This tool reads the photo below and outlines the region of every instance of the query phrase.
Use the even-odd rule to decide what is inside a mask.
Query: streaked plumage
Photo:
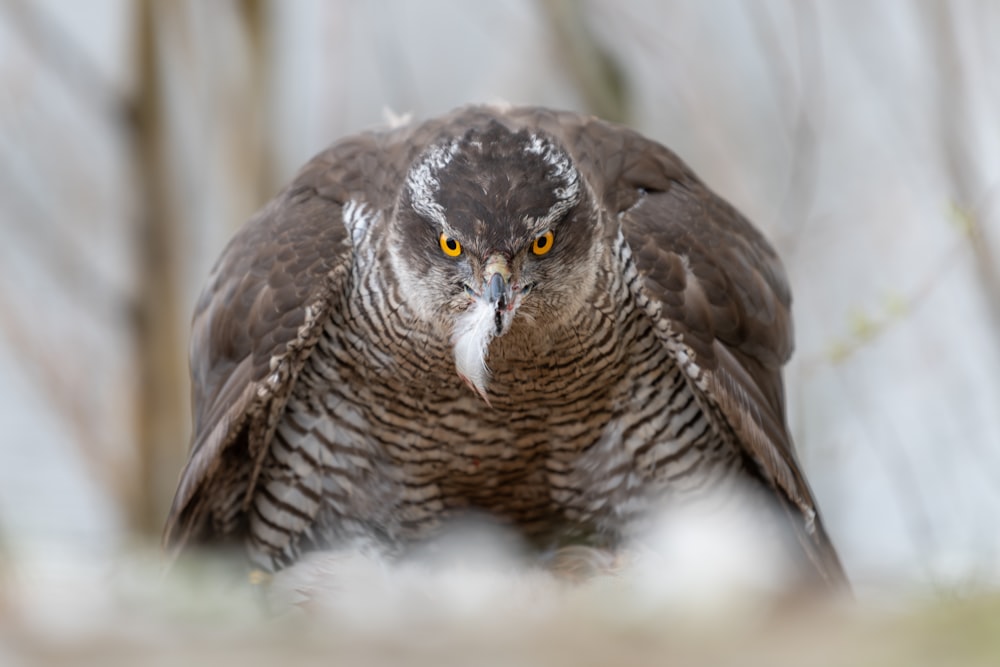
[[[230,539],[245,542],[252,563],[269,571],[285,567],[306,551],[362,541],[393,552],[426,539],[449,517],[468,510],[480,511],[516,528],[540,548],[575,541],[615,548],[655,505],[683,500],[735,478],[767,490],[785,512],[815,575],[836,585],[844,576],[795,456],[785,421],[781,368],[793,351],[789,291],[781,264],[768,243],[738,212],[714,194],[669,150],[627,129],[581,115],[536,108],[469,107],[427,122],[345,138],[307,164],[289,186],[238,232],[217,264],[195,312],[190,353],[195,423],[191,452],[165,530],[169,547]]]

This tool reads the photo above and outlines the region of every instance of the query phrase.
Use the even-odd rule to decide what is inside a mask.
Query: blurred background
[[[1000,584],[1000,122],[1000,4],[994,2],[657,0],[323,1],[0,0],[0,559],[110,554],[157,540],[189,442],[186,335],[196,295],[229,235],[311,156],[340,136],[382,124],[395,115],[431,116],[468,102],[508,101],[577,109],[629,124],[675,150],[701,177],[765,231],[787,264],[795,300],[797,352],[786,374],[792,431],[834,540],[859,589],[893,587],[962,593]]]

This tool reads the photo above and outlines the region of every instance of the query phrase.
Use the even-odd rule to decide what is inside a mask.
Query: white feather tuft
[[[476,299],[466,312],[457,318],[452,337],[457,372],[480,396],[486,399],[486,385],[489,379],[489,370],[486,363],[489,345],[494,335],[495,323],[495,307],[484,300]]]
[[[402,127],[408,125],[412,122],[413,118],[412,112],[397,112],[387,105],[382,107],[382,114],[383,120],[391,129]]]

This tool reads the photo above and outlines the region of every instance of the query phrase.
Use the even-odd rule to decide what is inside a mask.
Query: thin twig
[[[115,125],[126,108],[124,94],[113,86],[94,64],[88,55],[45,9],[45,4],[23,0],[2,0],[6,8],[6,20],[16,28],[25,44],[33,48],[33,56],[46,66],[65,85],[73,90],[74,97],[88,103],[96,112],[95,117],[106,120]]]
[[[972,248],[975,267],[982,288],[985,292],[988,312],[998,339],[1000,339],[1000,270],[988,230],[989,225],[983,225],[983,218],[990,215],[989,198],[990,190],[984,182],[982,170],[973,156],[970,147],[974,141],[968,135],[971,122],[970,97],[966,66],[962,54],[962,45],[966,43],[958,38],[955,22],[955,6],[945,3],[932,3],[926,12],[927,28],[937,49],[940,94],[935,97],[939,103],[939,124],[947,171],[957,206],[966,213],[969,226],[968,240]]]
[[[56,228],[56,223],[40,204],[30,199],[27,193],[29,189],[23,186],[21,174],[17,170],[9,169],[4,161],[0,159],[0,198],[8,214],[1,223],[5,238],[18,237],[20,247],[30,250],[46,269],[74,298],[87,304],[98,317],[106,318],[113,322],[122,320],[127,314],[128,294],[108,280],[103,275],[84,255],[66,234]]]
[[[128,498],[122,483],[129,478],[119,459],[111,455],[104,445],[106,438],[102,425],[103,415],[91,404],[95,394],[89,391],[86,379],[91,375],[70,352],[58,353],[59,346],[53,345],[49,337],[21,315],[21,310],[0,286],[0,311],[3,315],[0,333],[7,341],[10,349],[15,350],[20,362],[72,435],[72,441],[79,449],[82,460],[90,475],[120,503]]]
[[[855,322],[853,335],[847,339],[835,342],[824,352],[802,361],[803,377],[808,381],[819,369],[828,365],[842,363],[880,338],[901,322],[905,321],[904,315],[911,314],[921,307],[935,289],[943,283],[944,276],[960,264],[965,248],[964,243],[955,243],[948,252],[944,253],[909,294],[902,296],[893,296],[886,313],[876,318],[865,317]]]
[[[788,130],[791,151],[785,187],[777,213],[778,228],[774,239],[785,257],[791,256],[809,225],[817,185],[821,142],[819,136],[824,120],[826,94],[824,65],[821,46],[822,38],[815,7],[809,3],[795,3],[792,7],[797,30],[795,35],[796,55],[795,66],[778,47],[780,41],[767,7],[747,8],[758,42],[768,57],[769,69],[773,74],[773,87],[779,106],[790,106],[793,120]]]

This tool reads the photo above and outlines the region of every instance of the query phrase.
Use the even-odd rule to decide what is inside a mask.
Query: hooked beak
[[[481,295],[493,307],[494,317],[494,335],[498,336],[504,333],[513,318],[513,311],[516,305],[510,283],[511,274],[507,261],[501,256],[495,255],[489,258],[484,270],[485,284]]]
[[[487,284],[486,295],[489,302],[494,305],[498,311],[506,309],[507,304],[510,300],[511,295],[509,285],[506,278],[500,272],[492,274]]]

